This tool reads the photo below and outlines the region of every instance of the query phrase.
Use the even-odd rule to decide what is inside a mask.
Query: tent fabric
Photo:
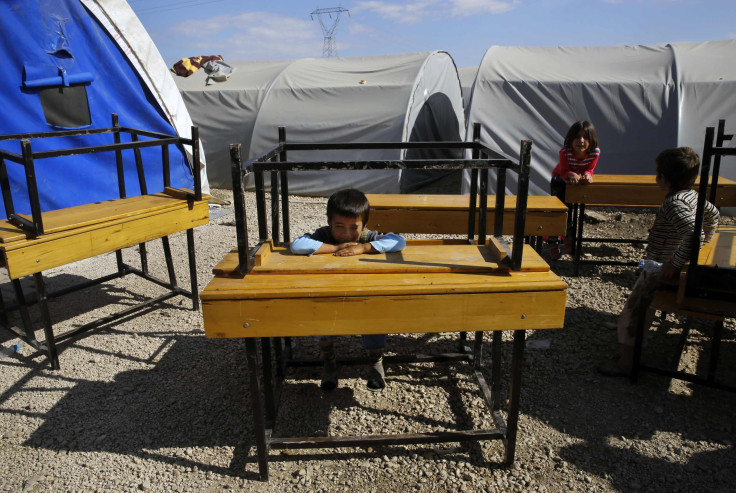
[[[736,107],[733,98],[736,52],[733,40],[724,42],[688,43],[654,46],[576,47],[515,47],[493,46],[488,49],[479,68],[468,111],[468,129],[475,121],[482,124],[481,142],[511,159],[518,159],[520,139],[530,138],[534,141],[530,193],[549,194],[549,181],[567,130],[576,120],[590,120],[595,124],[602,153],[595,173],[638,174],[654,174],[654,158],[665,148],[688,144],[701,152],[705,127],[730,116],[736,126]],[[469,175],[465,174],[462,190],[469,190]],[[508,182],[511,193],[516,188],[512,173]]]
[[[469,109],[469,104],[472,92],[472,90],[478,71],[479,66],[470,66],[466,67],[458,67],[458,74],[460,79],[462,91],[463,105],[466,111],[466,116]]]
[[[48,124],[41,103],[42,88],[23,87],[23,66],[45,66],[57,75],[89,73],[95,75],[92,81],[70,87],[84,88],[89,108],[90,128],[111,127],[111,113],[118,113],[120,125],[171,134],[175,133],[164,111],[122,49],[108,32],[90,13],[79,0],[61,0],[57,1],[29,0],[20,6],[6,2],[0,3],[0,50],[4,55],[4,69],[0,74],[0,105],[5,113],[14,117],[0,119],[0,135],[61,130]],[[119,197],[114,154],[106,153],[36,160],[35,165],[42,210],[52,210]],[[111,135],[89,135],[82,140],[78,137],[31,140],[33,151],[76,147],[80,145],[97,145],[113,143]],[[23,166],[6,161],[16,212],[30,213]],[[172,147],[170,154],[172,185],[178,187],[193,187],[193,181],[187,157],[183,150]],[[146,165],[149,190],[163,190],[160,150],[144,149],[143,154]],[[134,161],[128,156],[125,169],[126,191],[129,196],[140,194]],[[14,152],[20,152],[18,141],[0,141],[2,148]],[[121,11],[134,15],[125,2],[115,2]]]
[[[142,24],[125,0],[80,0],[89,11],[113,38],[130,63],[136,69],[137,74],[153,97],[178,135],[184,138],[191,138],[192,120],[166,63]],[[206,159],[203,147],[200,140],[200,169],[201,185],[203,193],[210,193],[206,170]],[[184,146],[189,162],[193,163],[191,146]]]
[[[687,145],[701,152],[703,148],[705,127],[717,125],[719,119],[726,119],[726,133],[736,134],[736,44],[736,39],[727,40],[696,43],[679,43],[671,45],[673,50],[678,74],[679,108],[680,114],[678,133],[678,145]],[[736,180],[736,165],[723,168],[724,176]],[[736,140],[724,143],[725,147],[736,147]]]
[[[465,132],[460,85],[453,59],[445,52],[432,52],[382,56],[310,59],[292,61],[248,62],[228,61],[236,70],[227,82],[205,87],[204,75],[198,72],[187,78],[175,79],[188,109],[201,132],[208,154],[209,182],[216,186],[231,187],[231,178],[228,146],[232,143],[241,143],[244,158],[252,158],[277,144],[277,126],[286,126],[286,142],[399,142],[429,138],[430,133],[441,140],[461,140]],[[302,172],[289,176],[289,190],[297,193],[326,195],[342,187],[355,186],[368,193],[394,193],[400,191],[401,173],[397,170],[376,171]],[[403,153],[393,150],[374,151],[291,152],[289,160],[333,160],[400,159]],[[421,176],[417,180],[427,180],[431,177]],[[441,110],[442,120],[435,118]],[[432,112],[424,106],[435,108]]]

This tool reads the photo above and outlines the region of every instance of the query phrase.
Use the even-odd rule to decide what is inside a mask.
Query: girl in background
[[[551,195],[556,196],[565,203],[565,192],[567,183],[578,184],[593,183],[593,172],[598,161],[600,153],[596,131],[592,123],[586,120],[574,122],[566,134],[562,148],[559,152],[559,162],[553,170],[550,186]],[[566,252],[572,254],[573,250],[572,211],[571,204],[567,204],[569,209],[566,235],[564,241]],[[551,261],[560,258],[562,254],[560,250],[560,237],[549,239]]]

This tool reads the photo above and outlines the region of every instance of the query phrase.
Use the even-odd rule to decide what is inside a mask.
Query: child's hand
[[[566,181],[571,184],[576,184],[578,183],[580,179],[580,175],[577,175],[579,174],[573,172],[569,172],[567,176],[567,180]]]
[[[365,253],[365,244],[361,244],[354,242],[350,242],[337,245],[337,250],[332,254],[335,256],[350,256],[359,255]]]
[[[593,183],[593,179],[592,175],[585,173],[583,173],[580,178],[580,182],[584,184],[588,184]]]

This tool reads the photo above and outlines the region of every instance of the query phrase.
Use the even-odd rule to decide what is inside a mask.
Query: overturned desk
[[[522,141],[520,164],[494,155],[478,142],[456,142],[288,144],[282,127],[278,146],[246,164],[240,161],[240,145],[232,145],[233,184],[238,246],[214,268],[215,276],[201,294],[206,337],[217,338],[244,338],[250,377],[251,401],[260,478],[268,479],[269,449],[365,447],[500,439],[504,443],[504,464],[511,465],[515,455],[525,330],[563,327],[567,285],[548,266],[531,246],[523,243],[531,150],[531,141]],[[289,360],[286,338],[298,336],[392,333],[432,333],[475,331],[475,343],[457,353],[436,355],[401,355],[383,360],[389,364],[399,360],[403,363],[458,360],[470,363],[470,372],[476,377],[478,390],[495,428],[388,435],[279,437],[274,434],[281,393],[280,389]],[[513,243],[510,247],[502,238],[503,220],[495,222],[496,234],[488,239],[484,233],[466,240],[410,240],[402,252],[339,258],[329,255],[295,256],[283,245],[289,242],[287,171],[347,169],[406,169],[411,167],[487,170],[495,167],[502,176],[507,169],[519,173],[519,189],[514,216]],[[470,148],[478,159],[333,162],[290,162],[285,158],[289,150],[352,150],[360,146],[372,149],[403,148]],[[255,247],[250,248],[242,177],[254,173],[260,238]],[[514,332],[507,414],[502,415],[501,378],[501,336],[504,329]],[[483,334],[492,331],[490,385],[484,378],[482,363]],[[263,173],[271,172],[271,237],[268,233]],[[279,240],[279,204],[283,204],[283,244]],[[479,218],[486,218],[487,196],[481,195]],[[480,175],[481,189],[486,190],[487,172]],[[504,210],[504,196],[496,196],[499,210]]]

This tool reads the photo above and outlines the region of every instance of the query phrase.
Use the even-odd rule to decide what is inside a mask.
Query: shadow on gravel
[[[55,298],[49,299],[49,308],[53,324],[61,323],[79,316],[84,313],[108,306],[119,305],[123,308],[138,303],[147,298],[123,288],[115,286],[110,282],[96,285]],[[87,277],[69,274],[57,274],[52,276],[45,276],[46,288],[49,293],[89,281]],[[9,306],[15,303],[15,296],[12,284],[5,277],[4,281],[0,286],[0,291],[5,304]],[[27,303],[34,302],[36,298],[35,283],[32,277],[24,277],[21,282]],[[37,305],[29,307],[29,312],[35,327],[40,328],[41,320]],[[16,309],[9,313],[10,321],[16,324],[21,324],[19,313]],[[2,337],[9,332],[1,331]]]
[[[44,421],[24,445],[68,453],[89,451],[122,454],[225,474],[233,474],[232,468],[195,460],[191,457],[193,448],[233,447],[235,459],[245,456],[252,445],[245,359],[241,343],[234,341],[207,340],[201,333],[193,336],[175,336],[164,344],[171,345],[159,361],[151,364],[150,369],[119,372],[111,382],[85,380],[80,378],[66,378],[72,386],[52,409],[39,415]]]
[[[115,281],[95,285],[54,298],[49,299],[48,307],[54,334],[58,336],[88,323],[95,321],[100,317],[121,311],[155,297],[135,291],[136,283],[143,282],[136,275],[128,275],[126,280],[116,281],[126,285],[115,285]],[[84,343],[84,338],[94,334],[123,334],[116,327],[135,319],[159,310],[191,311],[191,299],[181,296],[177,296],[141,310],[91,330],[56,343],[62,369],[64,365],[63,353],[68,347]],[[40,341],[44,341],[43,324],[40,308],[35,302],[36,298],[35,283],[32,278],[26,277],[21,282],[28,307],[29,317],[36,336]],[[86,277],[66,274],[59,274],[46,277],[46,288],[49,294],[90,280]],[[48,361],[45,355],[37,351],[28,356],[12,355],[14,359],[41,369],[48,368]],[[7,282],[0,285],[4,302],[8,306],[15,303],[14,291],[11,283]],[[24,330],[19,310],[15,309],[7,313],[9,324]],[[124,353],[104,351],[87,346],[87,351],[104,356],[125,357]],[[17,340],[16,336],[7,330],[0,330],[0,343]],[[153,288],[158,295],[167,291],[155,285]],[[0,404],[6,398],[0,394]],[[104,310],[112,306],[111,312]]]
[[[597,373],[593,367],[612,355],[616,347],[616,330],[601,328],[602,313],[587,307],[567,309],[565,330],[552,332],[552,344],[548,351],[526,351],[526,365],[535,369],[529,373],[544,376],[538,379],[531,377],[525,378],[521,403],[522,412],[570,437],[556,447],[549,448],[546,453],[555,460],[554,471],[564,477],[572,467],[608,480],[616,491],[725,491],[732,487],[736,479],[736,460],[734,416],[736,394],[684,383],[644,372],[636,386],[625,378],[606,378]],[[680,330],[671,315],[668,323],[653,325],[644,355],[648,362],[661,366],[672,365]],[[690,335],[687,350],[693,352],[688,358],[688,371],[706,375],[710,346],[711,325],[696,325]],[[725,382],[736,383],[736,343],[733,326],[724,332],[718,376]],[[537,331],[532,337],[547,335],[547,331]],[[524,433],[534,434],[534,429],[526,429]]]
[[[16,392],[58,392],[59,384],[43,386],[44,378],[64,382],[63,395],[49,410],[30,409],[2,411],[35,418],[43,421],[23,445],[67,454],[86,452],[104,452],[160,462],[180,467],[256,479],[256,462],[244,345],[241,341],[206,339],[200,331],[194,335],[171,332],[142,331],[140,337],[162,338],[161,346],[146,360],[128,354],[124,351],[106,354],[102,360],[106,365],[130,359],[150,365],[147,369],[117,372],[111,381],[86,379],[81,376],[96,372],[96,363],[80,361],[74,369],[65,368],[62,354],[62,373],[45,370],[44,362],[4,395],[6,399]],[[289,370],[276,432],[280,435],[325,435],[332,411],[360,406],[369,413],[377,428],[369,429],[367,434],[380,433],[380,421],[388,417],[414,422],[423,430],[442,428],[472,429],[475,422],[464,403],[467,390],[459,388],[457,373],[470,373],[469,364],[443,363],[427,368],[401,364],[387,368],[389,379],[408,378],[422,386],[440,387],[446,394],[451,415],[436,419],[411,414],[400,409],[390,411],[358,403],[351,389],[341,387],[327,395],[320,391],[318,372],[314,384],[289,379],[305,377],[296,373],[310,370]],[[390,455],[422,455],[435,460],[447,460],[469,456],[474,463],[495,467],[501,466],[485,460],[478,442],[470,442],[460,447],[446,448],[423,446],[418,449],[391,446]],[[377,447],[370,450],[346,449],[290,454],[271,452],[270,460],[274,462],[319,458],[380,457],[390,449]],[[400,340],[392,335],[395,346],[426,352],[455,350],[457,341]],[[226,465],[208,460],[207,449],[232,448],[230,464]],[[342,368],[344,378],[360,378],[364,368],[357,366]],[[354,350],[362,351],[358,338]],[[504,344],[504,352],[510,351],[510,344]]]

